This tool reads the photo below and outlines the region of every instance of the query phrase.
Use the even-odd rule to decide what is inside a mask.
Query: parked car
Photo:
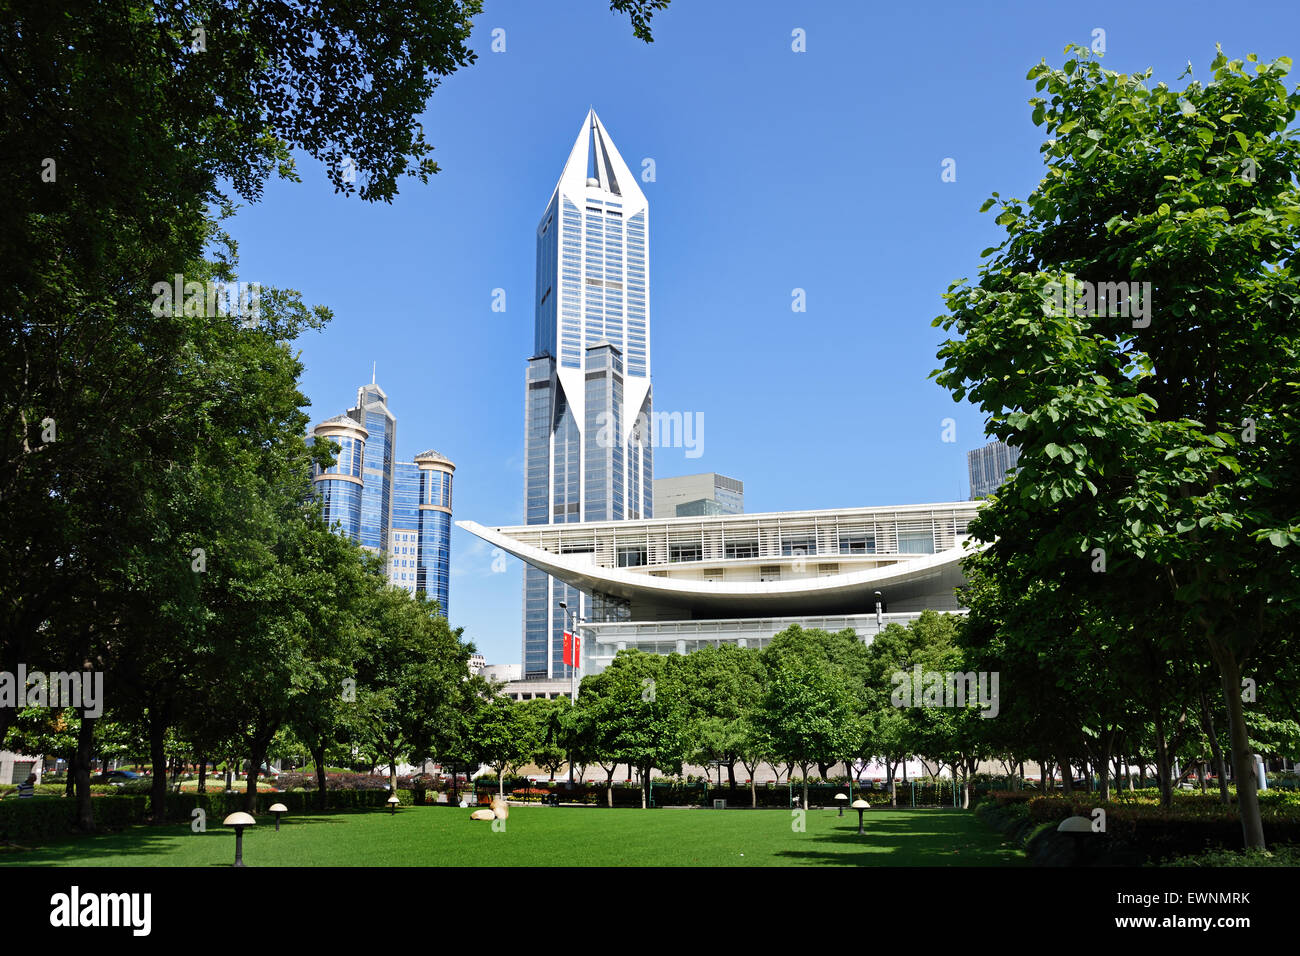
[[[140,775],[134,772],[126,770],[111,770],[93,777],[90,783],[97,784],[108,784],[119,786],[134,780],[140,779]]]

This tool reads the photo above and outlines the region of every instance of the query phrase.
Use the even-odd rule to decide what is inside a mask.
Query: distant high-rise
[[[385,550],[389,537],[389,519],[391,514],[394,477],[396,437],[396,419],[387,405],[387,396],[380,387],[373,383],[359,387],[356,407],[348,410],[347,415],[365,427],[368,433],[365,445],[361,507],[360,542],[362,546],[377,551]]]
[[[454,464],[436,451],[430,450],[415,456],[414,462],[398,462],[392,517],[388,567],[390,582],[411,592],[421,591],[438,601],[444,617],[447,613],[449,594],[449,564]]]
[[[711,516],[744,513],[744,489],[741,481],[714,473],[704,473],[693,475],[653,479],[654,514],[659,517]]]
[[[312,441],[330,440],[341,446],[335,466],[315,473],[314,486],[322,500],[326,520],[366,549],[384,555],[389,583],[413,593],[420,591],[437,601],[444,618],[448,612],[452,478],[456,467],[448,458],[432,450],[417,455],[412,463],[394,461],[396,418],[387,405],[387,395],[373,382],[359,388],[357,406],[312,428]]]
[[[647,518],[653,515],[653,461],[648,424],[651,413],[647,200],[593,109],[587,115],[537,229],[535,339],[526,377],[525,522],[539,524]],[[587,618],[591,612],[590,599],[529,565],[524,571],[523,676],[568,678],[571,669],[562,661],[562,635],[567,623],[560,602]]]
[[[967,452],[971,500],[978,500],[994,492],[1004,482],[1009,471],[1015,468],[1020,455],[1020,449],[1000,441],[994,441],[980,448]]]
[[[361,507],[364,485],[362,476],[365,446],[368,435],[367,429],[348,415],[339,415],[315,426],[311,433],[314,441],[332,441],[341,446],[334,465],[325,470],[318,470],[314,476],[314,489],[322,501],[325,519],[330,526],[338,525],[341,532],[359,544],[361,540]]]

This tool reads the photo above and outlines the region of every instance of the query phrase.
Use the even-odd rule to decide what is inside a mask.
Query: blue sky
[[[650,205],[651,360],[656,410],[703,414],[703,455],[688,459],[683,448],[656,451],[657,476],[716,471],[744,480],[748,512],[961,500],[968,495],[964,452],[984,442],[982,417],[968,405],[957,405],[929,379],[942,333],[930,326],[951,280],[977,274],[979,251],[1000,241],[1001,229],[977,209],[991,191],[1025,197],[1041,177],[1041,131],[1029,120],[1027,69],[1041,59],[1060,64],[1066,42],[1091,43],[1094,29],[1105,30],[1106,67],[1127,72],[1155,68],[1154,80],[1176,84],[1189,59],[1204,79],[1217,41],[1231,57],[1300,55],[1300,7],[1293,3],[938,3],[911,5],[677,0],[654,20],[655,43],[646,47],[602,0],[488,0],[471,39],[480,60],[439,86],[422,121],[442,170],[426,187],[408,180],[394,204],[372,206],[334,194],[319,165],[300,156],[301,184],[277,182],[229,224],[240,245],[242,279],[299,290],[306,302],[331,307],[335,321],[300,341],[313,423],[346,410],[376,364],[395,415],[401,459],[432,446],[456,461],[455,518],[496,525],[521,522],[524,369],[532,347],[535,229],[588,107],[593,105],[631,168],[653,158],[657,181],[642,184]],[[520,661],[520,562],[496,574],[486,544],[456,528],[452,547],[451,620],[494,664]],[[795,287],[806,290],[806,313],[790,310]],[[956,420],[956,442],[940,440],[945,417]],[[795,28],[806,31],[806,53],[790,49]],[[506,291],[506,311],[491,311],[495,288]],[[490,51],[496,28],[505,30],[505,52]],[[956,182],[943,182],[941,163],[956,162]]]

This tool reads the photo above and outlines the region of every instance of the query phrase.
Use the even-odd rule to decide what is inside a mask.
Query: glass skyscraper
[[[416,456],[413,462],[397,463],[388,565],[390,582],[411,592],[421,591],[437,601],[445,617],[447,612],[449,595],[449,566],[454,464],[436,451],[428,450]]]
[[[653,458],[650,423],[651,413],[647,201],[594,110],[588,112],[536,232],[535,338],[526,376],[525,522],[531,524],[634,519],[653,517]],[[567,624],[560,602],[589,619],[592,603],[578,591],[527,565],[524,570],[523,671],[526,678],[571,676],[562,659],[562,634]]]
[[[413,593],[419,590],[438,602],[443,617],[448,615],[452,483],[455,466],[448,458],[431,449],[416,456],[412,462],[395,462],[396,419],[387,405],[387,395],[373,382],[358,389],[357,406],[312,428],[312,441],[330,440],[341,446],[336,464],[314,475],[314,486],[323,503],[326,520],[366,549],[383,554],[389,583]]]
[[[377,551],[384,550],[388,542],[394,478],[394,452],[396,445],[396,418],[388,408],[386,393],[376,384],[372,383],[358,388],[357,406],[346,413],[365,427],[368,433],[363,464],[363,486],[361,500],[360,542],[362,546]]]
[[[971,500],[981,499],[995,492],[1006,479],[1008,473],[1016,467],[1020,454],[1020,449],[1000,441],[995,441],[978,448],[967,452]]]

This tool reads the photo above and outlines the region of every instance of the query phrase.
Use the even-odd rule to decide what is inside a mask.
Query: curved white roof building
[[[967,553],[967,527],[980,502],[957,503],[488,528],[468,520],[456,524],[591,598],[591,620],[581,622],[584,673],[599,672],[620,648],[635,647],[655,653],[688,652],[706,644],[730,641],[758,647],[792,623],[835,630],[853,628],[866,640],[887,620],[909,621],[924,610],[958,611],[955,589],[963,583],[959,562]]]

